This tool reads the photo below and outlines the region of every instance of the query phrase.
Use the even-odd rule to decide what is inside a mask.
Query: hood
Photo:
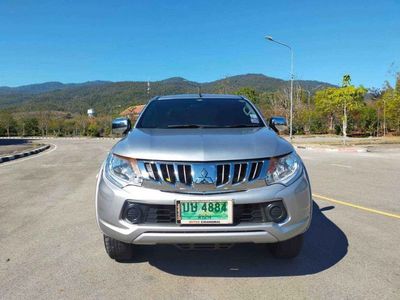
[[[113,153],[133,158],[140,159],[164,161],[209,161],[232,160],[241,160],[265,158],[282,155],[293,151],[291,144],[279,136],[271,129],[267,127],[260,128],[228,128],[212,129],[208,128],[188,129],[134,129],[124,138],[113,147]]]

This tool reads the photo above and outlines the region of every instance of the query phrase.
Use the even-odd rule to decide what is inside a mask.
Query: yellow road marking
[[[323,200],[329,201],[335,203],[344,205],[359,209],[374,213],[390,217],[400,219],[400,215],[399,214],[395,214],[382,211],[373,209],[366,207],[354,204],[347,202],[334,199],[320,195],[313,193],[313,196],[319,198]]]

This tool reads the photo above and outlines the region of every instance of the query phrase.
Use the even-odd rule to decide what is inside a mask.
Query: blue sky
[[[157,80],[178,76],[201,82],[211,81],[229,75],[248,73],[260,73],[285,79],[289,78],[289,53],[287,49],[264,40],[264,35],[269,34],[276,39],[289,43],[294,49],[296,78],[318,80],[338,84],[345,73],[351,74],[354,83],[368,86],[381,87],[386,79],[393,82],[393,73],[400,70],[400,0],[328,1],[266,1],[171,1],[36,1],[2,0],[0,4],[0,85],[14,86],[48,81],[79,82],[94,80]]]

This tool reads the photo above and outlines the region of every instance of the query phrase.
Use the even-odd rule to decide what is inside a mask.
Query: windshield
[[[264,126],[258,114],[253,108],[247,100],[241,99],[220,99],[201,98],[197,99],[179,99],[157,100],[151,101],[143,113],[137,125],[137,128],[219,128],[262,127]]]

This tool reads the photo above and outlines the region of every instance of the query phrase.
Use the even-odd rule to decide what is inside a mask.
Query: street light
[[[291,77],[290,96],[290,121],[289,121],[290,139],[292,142],[292,133],[293,113],[293,82],[294,78],[293,67],[294,67],[293,60],[293,50],[290,46],[286,44],[275,40],[270,36],[265,36],[266,39],[272,42],[274,42],[281,45],[286,47],[290,50],[291,56]]]

